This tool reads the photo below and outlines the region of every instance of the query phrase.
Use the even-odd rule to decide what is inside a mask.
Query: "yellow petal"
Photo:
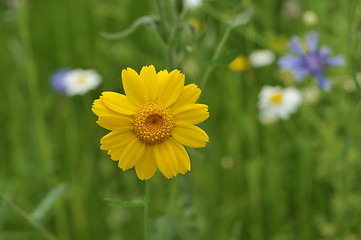
[[[149,101],[155,101],[157,98],[157,90],[158,88],[157,75],[156,71],[153,65],[149,65],[151,66],[144,66],[141,71],[140,74],[140,76],[143,81],[145,86],[148,93]]]
[[[174,108],[179,107],[183,105],[192,104],[196,103],[200,96],[201,92],[197,85],[193,84],[191,84],[184,86],[184,87],[181,94],[177,100],[171,107],[172,108]]]
[[[163,175],[167,178],[171,178],[177,175],[178,173],[178,165],[176,157],[173,149],[173,145],[168,141],[164,141],[164,142],[154,145],[154,152],[156,161],[159,169]]]
[[[130,117],[119,115],[103,115],[101,116],[100,116],[98,121],[96,122],[101,126],[109,130],[125,129],[129,129],[129,131],[131,131],[133,127],[132,126],[132,120]]]
[[[137,138],[136,137],[130,141],[128,145],[124,148],[124,150],[121,155],[118,163],[118,167],[125,171],[135,166],[138,162],[144,155],[146,144],[142,142]]]
[[[187,123],[176,123],[175,127],[172,133],[173,138],[176,140],[180,143],[189,147],[196,148],[205,147],[209,139],[208,135],[200,128],[191,124]]]
[[[113,131],[101,138],[100,143],[102,144],[100,148],[103,150],[110,150],[117,149],[127,144],[132,139],[136,137],[132,131],[124,130],[126,131],[116,130],[118,131]]]
[[[184,174],[191,169],[191,165],[189,156],[185,149],[182,145],[172,138],[171,137],[170,142],[173,146],[173,149],[177,159],[178,167],[180,169],[178,169],[181,174]]]
[[[143,104],[148,101],[148,93],[145,85],[144,82],[138,74],[137,72],[130,68],[129,68],[122,70],[122,79],[124,90],[131,103],[136,106]]]
[[[173,71],[169,73],[168,78],[164,79],[161,81],[159,81],[158,96],[159,101],[167,106],[169,106],[173,104],[179,97],[182,92],[184,85],[185,78],[183,73],[182,75],[179,70],[173,70]]]
[[[157,166],[154,153],[154,145],[147,145],[145,150],[143,158],[138,161],[135,166],[136,173],[139,179],[144,180],[146,180],[152,177],[155,173],[157,169]]]
[[[168,72],[167,70],[162,70],[158,72],[157,75],[157,81],[159,85],[160,83],[167,80],[168,78],[169,73]]]
[[[121,114],[129,115],[133,115],[137,109],[137,108],[128,101],[128,99],[125,95],[113,92],[103,92],[101,97],[100,98],[101,101],[104,105],[105,106],[111,110]]]
[[[209,117],[208,106],[204,104],[187,104],[174,110],[173,114],[176,122],[184,122],[193,124],[197,124],[204,121],[205,120]]]
[[[108,115],[118,115],[117,112],[115,112],[106,107],[101,101],[100,99],[95,99],[93,103],[92,108],[93,113],[97,115],[97,116]]]

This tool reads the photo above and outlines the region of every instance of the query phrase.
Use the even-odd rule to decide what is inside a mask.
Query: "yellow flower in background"
[[[194,30],[195,33],[199,33],[201,29],[202,26],[200,21],[196,18],[191,18],[186,22],[189,24],[192,26],[193,26]]]
[[[270,41],[270,48],[274,50],[275,51],[280,52],[284,51],[288,48],[288,44],[289,40],[286,36],[274,36]]]
[[[122,73],[123,87],[126,95],[113,92],[103,92],[101,97],[93,102],[92,111],[99,117],[97,123],[101,126],[112,131],[100,140],[102,150],[107,150],[112,160],[119,161],[118,166],[124,171],[134,167],[138,178],[142,180],[151,178],[158,168],[165,177],[172,178],[179,173],[184,174],[191,169],[190,159],[183,145],[194,148],[205,147],[209,139],[207,134],[200,128],[195,125],[209,118],[208,106],[196,103],[202,91],[194,83],[184,86],[185,76],[178,70],[168,71],[164,70],[157,73],[153,65],[142,67],[140,74],[130,68],[124,69]]]
[[[249,67],[249,63],[247,58],[243,56],[239,56],[233,60],[230,64],[228,64],[229,69],[236,72],[241,72],[247,70]]]

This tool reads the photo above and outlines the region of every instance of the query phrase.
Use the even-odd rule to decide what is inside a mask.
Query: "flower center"
[[[170,137],[174,126],[174,121],[173,116],[169,108],[158,102],[154,101],[141,105],[133,117],[133,130],[136,136],[143,142],[150,144],[156,144],[164,141]]]
[[[282,101],[283,97],[283,96],[282,92],[278,92],[276,93],[272,96],[270,100],[272,104],[278,104]]]
[[[306,65],[312,73],[313,72],[318,72],[323,70],[323,65],[324,67],[323,60],[321,57],[314,54],[312,55],[308,55],[304,57],[304,60]]]
[[[76,82],[78,85],[82,85],[86,83],[86,76],[84,75],[79,76],[76,80]]]

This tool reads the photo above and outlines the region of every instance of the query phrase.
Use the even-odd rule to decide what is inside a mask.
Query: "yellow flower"
[[[243,56],[240,56],[236,58],[229,64],[228,65],[229,69],[236,72],[241,72],[247,70],[249,68],[249,64],[247,58]]]
[[[118,166],[124,171],[134,167],[140,180],[150,179],[158,168],[165,177],[172,178],[179,173],[184,174],[191,169],[189,157],[183,145],[194,148],[205,147],[209,139],[207,134],[200,128],[195,125],[209,118],[208,106],[203,104],[195,104],[202,92],[194,83],[184,86],[185,76],[178,70],[168,71],[164,70],[157,73],[153,65],[142,67],[140,74],[130,68],[124,69],[122,73],[122,79],[125,95],[113,92],[103,92],[101,97],[95,100],[91,110],[99,117],[97,123],[101,126],[111,131],[100,140],[102,150],[107,150],[112,160],[119,161]]]
[[[274,50],[280,52],[286,50],[288,45],[289,39],[285,36],[276,36],[272,38],[270,42],[270,47]]]
[[[200,22],[197,18],[192,18],[188,20],[187,23],[191,25],[192,27],[193,25],[194,31],[195,33],[199,33],[201,29],[201,25],[202,26]]]

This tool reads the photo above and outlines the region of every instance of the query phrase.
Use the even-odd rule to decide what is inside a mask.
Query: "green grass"
[[[76,0],[72,1],[19,0],[16,6],[0,2],[0,44],[2,48],[0,58],[1,87],[0,102],[0,127],[0,240],[35,239],[143,239],[143,206],[127,208],[113,205],[106,200],[129,201],[143,198],[145,184],[137,178],[133,169],[125,172],[121,171],[105,152],[99,149],[99,139],[108,132],[95,123],[96,117],[91,111],[92,102],[105,90],[123,92],[119,72],[128,66],[138,71],[143,65],[155,64],[157,71],[173,65],[185,72],[187,83],[200,83],[206,71],[212,69],[199,101],[209,105],[210,117],[202,126],[210,136],[210,142],[205,149],[189,149],[193,169],[185,175],[168,180],[158,172],[149,182],[150,190],[148,225],[151,239],[280,240],[361,240],[361,108],[359,91],[347,92],[342,87],[345,80],[354,79],[361,66],[360,37],[360,2],[355,0],[338,1],[334,0],[300,1],[301,10],[313,10],[318,14],[319,22],[314,28],[304,26],[300,16],[291,19],[282,14],[281,8],[285,0],[244,1],[240,10],[230,1],[206,1],[201,8],[186,13],[184,20],[196,16],[203,26],[199,34],[192,35],[185,31],[175,37],[169,45],[164,45],[154,29],[141,26],[126,39],[110,40],[101,37],[101,32],[113,33],[126,29],[137,19],[146,15],[158,15],[155,1]],[[252,6],[255,13],[248,24],[233,28],[219,56],[235,51],[246,56],[256,48],[268,48],[271,37],[301,35],[313,30],[319,31],[321,43],[330,46],[335,54],[343,53],[348,65],[328,71],[327,75],[335,84],[331,92],[322,92],[318,102],[304,105],[286,121],[280,121],[271,125],[262,125],[258,119],[258,94],[263,85],[285,85],[277,76],[277,64],[240,73],[231,72],[224,64],[212,66],[210,61],[227,27],[223,21]],[[101,86],[83,96],[66,97],[56,93],[49,84],[49,75],[63,67],[96,69],[103,78]],[[166,19],[173,19],[175,12],[169,8],[165,13]],[[232,162],[229,168],[222,167],[222,161]],[[296,86],[314,85],[313,80]],[[171,54],[172,64],[167,59],[167,52]],[[163,39],[169,36],[163,31]]]

